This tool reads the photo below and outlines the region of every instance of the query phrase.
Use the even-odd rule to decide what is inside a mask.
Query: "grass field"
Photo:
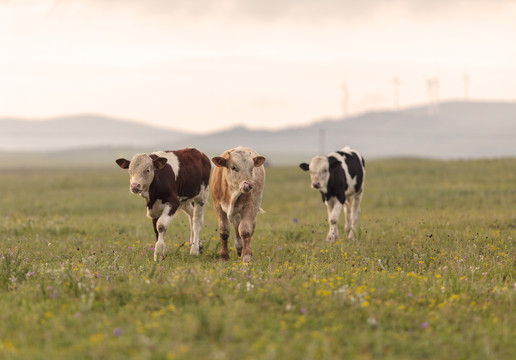
[[[233,248],[228,262],[218,262],[219,241],[215,216],[210,202],[203,230],[205,253],[198,257],[189,256],[187,217],[182,213],[174,221],[166,236],[167,256],[159,265],[153,262],[154,235],[142,199],[128,192],[128,175],[113,164],[113,170],[5,170],[0,171],[0,359],[386,359],[516,359],[516,159],[441,162],[425,160],[400,159],[368,162],[366,183],[357,241],[343,239],[333,244],[326,243],[326,211],[317,192],[309,188],[309,176],[296,167],[268,168],[263,204],[266,213],[259,216],[253,244],[254,261],[248,267],[240,263]]]

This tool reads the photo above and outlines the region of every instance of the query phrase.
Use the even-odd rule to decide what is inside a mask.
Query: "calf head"
[[[319,190],[324,193],[327,193],[327,187],[330,176],[330,171],[341,164],[339,160],[332,156],[330,157],[316,156],[311,160],[310,164],[302,163],[299,165],[301,169],[305,171],[309,171],[311,180],[311,184],[312,188]]]
[[[212,158],[212,161],[217,167],[226,168],[226,178],[228,185],[232,191],[239,191],[242,193],[248,193],[252,191],[254,184],[254,168],[262,166],[266,159],[262,156],[257,156],[253,157],[249,152],[243,151],[231,151],[228,157],[216,157]]]
[[[152,158],[146,154],[136,154],[130,161],[123,158],[117,159],[116,162],[122,169],[128,169],[130,177],[130,192],[137,194],[141,194],[149,191],[150,186],[154,178],[154,173],[156,169],[160,169],[166,165],[167,159],[162,157]]]

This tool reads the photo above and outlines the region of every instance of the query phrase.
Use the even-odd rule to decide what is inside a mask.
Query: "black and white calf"
[[[157,241],[155,246],[154,261],[163,258],[165,249],[164,236],[174,216],[180,208],[189,216],[191,229],[190,236],[191,249],[190,254],[197,255],[201,252],[201,247],[199,234],[203,224],[205,210],[209,194],[209,183],[211,164],[206,155],[194,148],[188,148],[183,150],[169,151],[161,151],[150,154],[136,154],[130,161],[122,158],[115,161],[122,169],[128,169],[130,177],[130,191],[135,194],[139,194],[145,199],[147,207],[147,216],[152,219],[153,226]]]
[[[345,220],[345,230],[348,238],[353,239],[355,238],[356,225],[360,210],[360,203],[363,195],[365,172],[365,161],[357,151],[348,147],[346,147],[338,151],[328,154],[328,156],[317,156],[312,159],[310,164],[304,163],[299,164],[302,170],[310,172],[311,182],[312,188],[319,190],[322,195],[322,199],[326,206],[328,212],[329,232],[326,239],[328,241],[334,241],[339,239],[339,234],[337,226],[338,221],[341,210],[344,208]]]

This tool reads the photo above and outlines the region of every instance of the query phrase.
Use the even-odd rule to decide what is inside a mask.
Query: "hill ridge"
[[[201,135],[159,128],[151,125],[95,114],[85,118],[95,121],[89,123],[89,127],[84,125],[85,115],[55,117],[68,126],[56,127],[48,126],[56,123],[34,122],[24,127],[28,123],[18,122],[10,129],[6,129],[6,118],[0,118],[0,149],[11,151],[65,151],[73,149],[101,147],[120,148],[136,148],[150,151],[160,149],[174,149],[186,147],[196,147],[209,154],[218,154],[229,148],[241,145],[253,147],[260,153],[273,155],[291,162],[318,154],[324,154],[347,145],[357,148],[366,157],[386,157],[403,156],[451,159],[516,156],[516,102],[498,101],[448,101],[439,103],[438,110],[430,111],[427,105],[407,107],[398,111],[382,110],[360,114],[346,118],[322,118],[307,125],[290,127],[277,130],[252,129],[243,124],[227,129]]]

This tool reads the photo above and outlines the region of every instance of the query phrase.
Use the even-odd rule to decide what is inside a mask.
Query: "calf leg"
[[[204,220],[205,204],[204,202],[194,202],[193,219],[193,241],[191,245],[190,254],[193,255],[199,255],[202,251],[202,246],[200,240],[200,232],[202,228]]]
[[[164,209],[161,216],[157,219],[156,224],[156,228],[158,233],[157,240],[155,246],[154,257],[154,261],[163,260],[164,256],[165,248],[164,237],[167,230],[178,208],[178,204],[167,204]]]
[[[343,206],[336,198],[332,198],[326,202],[328,213],[329,231],[326,240],[331,242],[335,241],[339,239],[338,223],[338,219]]]
[[[215,209],[218,220],[219,232],[221,240],[220,259],[223,260],[229,260],[228,244],[228,240],[230,233],[230,224],[228,218],[227,220],[227,215],[219,206],[215,206]]]
[[[351,210],[352,204],[351,200],[347,199],[343,207],[345,219],[345,234],[348,235],[350,231],[352,222],[352,215]]]
[[[243,247],[242,251],[241,256],[243,262],[249,262],[253,260],[252,256],[251,241],[255,226],[255,222],[243,218],[238,227],[238,232],[243,242]]]
[[[187,204],[183,205],[182,210],[188,215],[190,228],[190,233],[189,242],[191,245],[194,241],[193,219],[194,206],[192,202],[188,202]]]
[[[355,196],[352,202],[351,210],[352,216],[351,224],[351,228],[348,234],[348,238],[353,239],[355,239],[356,227],[356,225],[358,221],[360,210],[360,205],[362,197],[362,192],[361,192]]]
[[[152,220],[154,233],[155,233],[156,240],[158,239],[158,235],[157,224],[158,218],[153,218]]]
[[[238,225],[235,225],[235,231],[236,235],[235,242],[235,248],[239,257],[242,255],[242,251],[243,247],[242,238],[241,238],[239,230]]]

